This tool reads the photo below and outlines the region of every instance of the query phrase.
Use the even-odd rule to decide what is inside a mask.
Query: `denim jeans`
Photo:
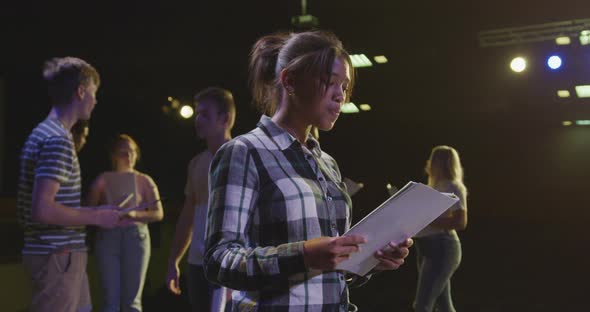
[[[438,234],[422,237],[415,238],[418,270],[418,279],[416,295],[414,303],[414,308],[416,312],[429,312],[433,311],[448,312],[456,312],[451,297],[451,277],[460,264],[462,254],[460,241],[455,230],[446,233]]]
[[[108,312],[121,310],[138,312],[142,310],[141,298],[150,256],[150,236],[147,224],[139,224],[126,227],[107,229],[98,229],[96,235],[95,251],[101,283],[102,295],[102,311]]]

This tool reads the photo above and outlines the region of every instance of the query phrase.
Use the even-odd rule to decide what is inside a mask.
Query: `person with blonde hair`
[[[231,289],[228,311],[347,311],[349,307],[346,273],[335,269],[337,265],[359,249],[366,239],[359,235],[341,236],[349,229],[351,220],[351,201],[335,160],[321,149],[319,143],[310,132],[314,126],[323,131],[331,130],[339,116],[342,105],[350,96],[354,79],[354,75],[350,57],[337,37],[330,32],[311,31],[298,33],[283,33],[265,36],[257,41],[250,54],[250,80],[255,101],[264,113],[255,129],[224,144],[216,153],[211,163],[209,177],[209,208],[204,265],[207,279]],[[389,242],[388,247],[375,253],[379,263],[375,270],[393,270],[402,265],[412,241],[408,240],[399,245]],[[367,280],[356,275],[352,280]]]
[[[451,295],[451,278],[461,262],[461,244],[456,231],[465,229],[467,224],[467,190],[463,182],[463,170],[458,152],[454,148],[442,145],[434,147],[426,164],[425,170],[428,176],[428,185],[441,192],[454,193],[461,200],[415,236],[418,271],[418,279],[416,295],[414,302],[414,311],[423,312],[439,311],[443,312],[455,311]]]
[[[134,139],[128,135],[122,134],[116,137],[110,148],[110,153],[113,170],[105,172],[98,176],[91,186],[88,197],[89,204],[109,203],[118,204],[125,208],[141,207],[140,209],[132,210],[125,214],[126,224],[112,229],[99,227],[96,232],[95,243],[95,250],[102,292],[102,311],[142,311],[142,294],[151,252],[150,236],[148,223],[162,220],[164,213],[157,185],[150,176],[135,169],[136,162],[140,159],[141,154],[138,145]],[[121,198],[131,194],[126,203],[121,203]]]
[[[186,278],[189,298],[193,312],[206,311],[223,311],[226,299],[224,288],[209,282],[204,275],[203,260],[205,249],[205,230],[207,222],[208,200],[209,190],[208,177],[209,167],[213,157],[219,147],[231,139],[231,133],[236,117],[236,112],[234,98],[230,91],[219,87],[208,87],[198,92],[195,96],[195,128],[198,136],[206,142],[207,148],[192,159],[188,165],[185,189],[185,201],[177,222],[175,233],[171,246],[168,264],[168,272],[166,278],[166,285],[170,292],[176,295],[181,295],[180,276],[180,262],[184,255],[188,251]]]

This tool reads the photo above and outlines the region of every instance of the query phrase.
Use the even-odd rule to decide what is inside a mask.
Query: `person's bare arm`
[[[134,210],[129,212],[126,216],[127,217],[134,221],[138,221],[147,223],[151,222],[162,221],[164,214],[161,200],[155,203],[150,207],[148,207],[144,210]],[[160,199],[159,192],[157,186],[151,178],[146,175],[142,174],[137,177],[141,182],[141,189],[143,189],[144,196],[143,203],[151,203],[156,201]]]
[[[88,206],[97,206],[101,204],[104,204],[105,184],[105,180],[103,175],[99,175],[95,180],[90,187],[86,201]]]
[[[456,230],[463,230],[466,228],[468,219],[467,218],[467,209],[459,209],[454,211],[453,211],[448,215],[443,216],[439,218],[432,222],[432,225],[447,230],[455,229]]]
[[[195,210],[193,196],[186,196],[184,203],[183,208],[180,214],[176,225],[176,229],[172,244],[168,261],[167,288],[173,293],[179,295],[180,293],[179,281],[178,279],[180,274],[179,265],[180,261],[184,256],[190,245],[192,240],[193,226]]]
[[[95,225],[109,228],[117,225],[119,221],[118,212],[113,207],[103,206],[98,209],[92,209],[97,207],[87,207],[87,209],[81,209],[69,207],[56,202],[55,198],[60,186],[59,181],[49,178],[40,177],[35,180],[32,195],[32,217],[33,221],[46,224],[50,224],[66,226]]]
[[[190,180],[190,175],[192,174],[191,165],[189,165],[187,177],[187,182],[185,200],[176,225],[176,231],[172,243],[168,260],[168,271],[166,279],[166,285],[170,292],[177,295],[181,295],[181,291],[179,282],[180,272],[179,265],[180,261],[188,249],[191,243],[193,230],[195,210],[196,196]]]
[[[468,222],[467,205],[467,201],[465,192],[460,188],[456,186],[453,186],[452,192],[458,196],[460,200],[456,205],[458,205],[458,209],[450,209],[449,213],[444,214],[440,217],[433,221],[432,225],[439,228],[446,230],[464,230],[466,227]]]

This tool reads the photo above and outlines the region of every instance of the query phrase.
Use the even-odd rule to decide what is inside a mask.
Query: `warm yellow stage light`
[[[376,63],[380,64],[384,64],[388,62],[388,58],[387,60],[386,56],[382,55],[377,55],[379,56],[374,56],[374,58],[373,58]]]
[[[194,111],[192,107],[188,105],[184,105],[180,110],[180,114],[183,118],[187,119],[193,116]]]
[[[557,93],[558,97],[561,98],[568,98],[570,97],[570,93],[569,90],[558,90]]]
[[[522,57],[517,57],[513,59],[510,64],[510,68],[515,72],[519,73],[524,71],[526,68],[526,60]]]
[[[359,106],[360,110],[365,111],[369,111],[371,110],[371,106],[368,104],[360,104]]]
[[[559,45],[568,45],[572,42],[571,41],[570,37],[566,36],[561,36],[563,37],[557,37],[555,40],[556,44]]]

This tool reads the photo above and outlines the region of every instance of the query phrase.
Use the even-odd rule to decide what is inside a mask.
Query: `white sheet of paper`
[[[158,199],[151,202],[145,203],[132,207],[130,207],[120,210],[119,213],[120,216],[123,216],[127,214],[131,211],[136,210],[144,210],[154,205],[160,201],[162,200],[160,199]]]
[[[129,207],[137,205],[137,198],[136,175],[131,172],[109,172],[104,174],[106,185],[105,191],[106,199],[109,204],[116,204],[122,207]],[[121,200],[127,198],[131,193],[133,197],[121,204]]]
[[[437,191],[426,185],[420,183],[410,182],[351,228],[344,235],[356,234],[364,236],[368,242],[362,246],[359,252],[352,254],[350,258],[340,263],[336,269],[345,270],[360,275],[365,275],[378,264],[378,260],[373,256],[376,251],[385,248],[390,241],[400,243],[413,236],[429,224],[452,206],[460,200],[452,194],[445,194]]]

